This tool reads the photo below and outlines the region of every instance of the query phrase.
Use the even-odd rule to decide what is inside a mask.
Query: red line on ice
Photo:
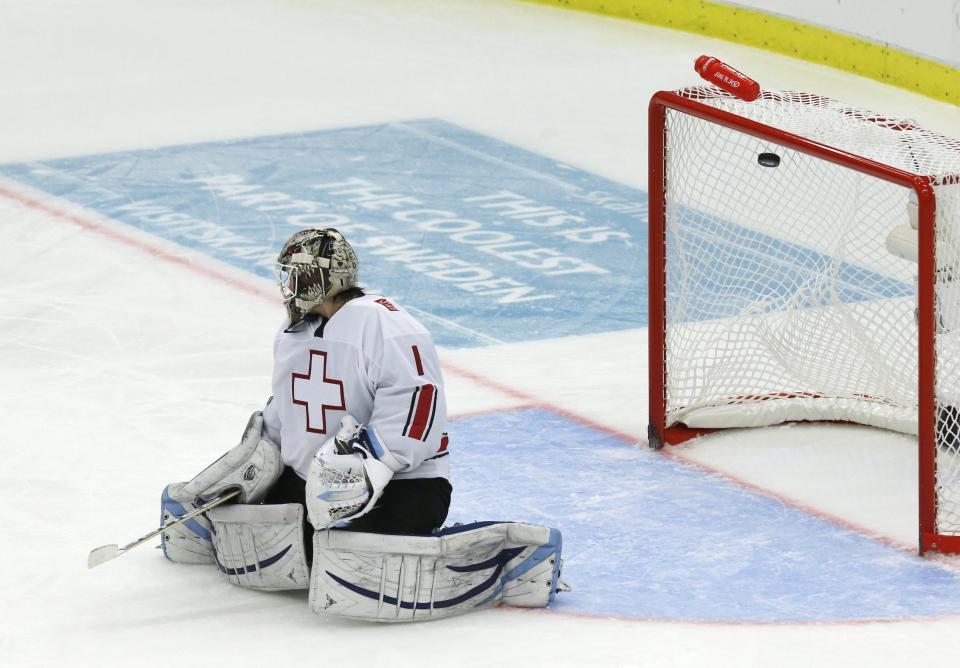
[[[266,291],[242,280],[208,267],[194,263],[189,258],[177,255],[147,242],[98,222],[54,207],[37,199],[0,186],[0,195],[33,209],[41,211],[55,217],[72,223],[86,230],[100,235],[114,241],[147,253],[152,257],[174,264],[193,272],[239,289],[244,292],[275,302],[280,300],[270,296]]]

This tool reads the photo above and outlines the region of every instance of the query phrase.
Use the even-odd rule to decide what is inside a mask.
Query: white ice
[[[203,568],[175,571],[148,546],[89,572],[85,554],[96,545],[135,538],[156,525],[158,491],[174,477],[188,477],[235,440],[249,413],[265,399],[278,303],[271,285],[213,262],[219,281],[196,272],[198,257],[109,221],[83,226],[90,214],[52,213],[5,196],[0,182],[0,390],[3,435],[0,481],[0,666],[338,665],[783,666],[838,665],[903,666],[951,660],[960,648],[960,618],[860,624],[685,624],[496,609],[441,622],[388,626],[320,622],[296,595],[262,595],[228,586]],[[771,87],[809,90],[913,119],[932,129],[960,136],[960,109],[841,72],[702,37],[513,0],[365,0],[160,2],[7,0],[0,10],[0,163],[428,117],[444,119],[645,190],[646,106],[652,92],[693,82],[692,62],[699,53],[718,55]],[[787,427],[718,436],[675,450],[675,455],[906,550],[916,546],[916,457],[913,439],[864,428]],[[632,332],[443,352],[454,414],[535,403],[566,410],[646,445],[646,332]],[[575,364],[555,364],[567,351],[595,351]],[[588,372],[596,381],[586,394],[576,382]],[[624,396],[636,409],[623,412]]]

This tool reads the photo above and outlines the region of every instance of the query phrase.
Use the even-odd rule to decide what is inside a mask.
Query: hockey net
[[[922,129],[909,121],[888,118],[815,95],[767,91],[750,103],[710,86],[657,94],[651,104],[651,442],[671,443],[717,428],[760,426],[798,420],[847,421],[921,436],[921,549],[960,550],[960,294],[952,283],[960,274],[960,142]],[[914,257],[890,250],[892,236],[912,241]]]

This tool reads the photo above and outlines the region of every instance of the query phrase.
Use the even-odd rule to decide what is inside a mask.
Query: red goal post
[[[719,429],[803,420],[855,422],[917,435],[919,454],[919,551],[960,552],[960,376],[960,301],[952,282],[960,273],[960,142],[921,129],[911,122],[888,118],[813,94],[763,91],[755,101],[743,101],[711,85],[655,94],[649,106],[649,438],[654,449]],[[915,240],[916,258],[892,252],[894,230]]]

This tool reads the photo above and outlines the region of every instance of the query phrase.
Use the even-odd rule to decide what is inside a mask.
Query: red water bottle
[[[758,83],[737,70],[722,62],[718,59],[707,55],[702,55],[695,61],[695,70],[706,80],[737,97],[748,102],[756,99],[760,93],[760,87]]]

